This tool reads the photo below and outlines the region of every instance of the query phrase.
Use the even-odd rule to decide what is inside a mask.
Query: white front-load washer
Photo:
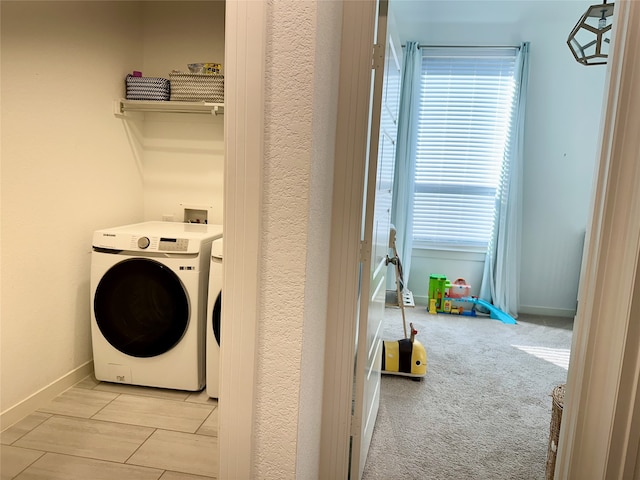
[[[204,389],[206,379],[205,368],[207,290],[212,241],[222,236],[222,226],[216,225],[153,221],[94,231],[91,265],[91,326],[95,373],[96,379],[103,381],[193,391]]]
[[[221,318],[222,296],[222,277],[223,239],[221,238],[212,242],[211,257],[211,262],[209,276],[209,286],[207,320],[206,347],[206,390],[209,397],[214,398],[219,398],[220,364],[220,334]]]

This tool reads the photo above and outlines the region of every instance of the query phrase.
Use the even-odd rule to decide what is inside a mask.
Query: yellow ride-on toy
[[[419,380],[426,375],[427,367],[427,355],[424,347],[415,337],[417,332],[410,323],[411,333],[410,337],[395,341],[383,341],[382,364],[382,373],[406,376],[415,378]]]
[[[402,268],[395,243],[395,228],[391,229],[389,246],[393,251],[393,257],[387,256],[387,264],[394,264],[396,277],[396,302],[401,310],[405,338],[395,341],[383,341],[382,364],[382,373],[406,376],[419,380],[426,375],[427,367],[427,356],[425,347],[414,337],[418,333],[410,322],[410,335],[407,339],[405,309],[406,297],[410,295],[409,304],[413,304],[413,295],[405,288],[402,276]]]

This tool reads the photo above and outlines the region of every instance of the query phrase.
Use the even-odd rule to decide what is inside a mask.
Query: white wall
[[[1,363],[2,387],[0,406],[4,422],[25,399],[91,361],[89,280],[91,239],[94,229],[163,217],[167,212],[180,222],[184,216],[179,204],[212,205],[210,223],[222,223],[223,116],[202,115],[134,114],[126,120],[114,116],[114,100],[123,97],[125,75],[139,69],[144,75],[167,77],[171,69],[187,70],[186,64],[199,61],[224,63],[224,2],[2,2],[1,44],[2,90],[2,152],[2,224]]]
[[[145,113],[144,120],[133,125],[125,121],[125,126],[135,133],[137,139],[142,145],[142,160],[144,172],[144,220],[161,220],[165,214],[172,215],[175,221],[184,221],[184,205],[209,209],[209,223],[222,224],[224,143],[223,138],[223,116],[184,114],[171,114]],[[188,72],[187,63],[207,62],[224,64],[224,29],[225,6],[224,1],[189,1],[171,2],[144,2],[144,53],[143,62],[139,68],[145,76],[157,76],[168,78],[172,70]]]
[[[335,130],[341,10],[340,2],[304,2],[283,0],[269,2],[267,26],[265,147],[263,173],[263,234],[261,238],[261,292],[255,415],[255,473],[257,478],[318,478],[326,307],[328,284],[328,264],[325,260],[329,243]]]
[[[569,21],[555,21],[547,35],[534,35],[538,29],[533,25],[528,25],[523,34],[537,39],[531,50],[530,91],[526,121],[524,177],[523,232],[520,302],[520,310],[572,316],[575,312],[584,235],[590,211],[605,83],[606,66],[583,66],[576,62],[565,47],[568,28],[587,9],[584,3],[575,7],[575,16]]]
[[[606,70],[604,66],[585,67],[575,62],[566,44],[569,32],[590,3],[582,0],[567,0],[551,3],[539,0],[473,2],[462,0],[442,2],[426,11],[423,21],[418,22],[419,15],[407,18],[406,12],[424,3],[404,0],[392,0],[391,6],[403,12],[405,20],[401,34],[403,41],[416,40],[425,45],[517,45],[524,41],[530,41],[530,73],[526,115],[523,206],[522,255],[519,311],[544,314],[572,316],[575,312],[582,244],[590,203]],[[483,266],[482,255],[458,265],[447,254],[422,252],[415,252],[412,262],[409,286],[418,300],[424,300],[429,273],[443,273],[452,278],[465,277],[477,294]]]
[[[222,115],[200,114],[145,113],[145,118],[142,124],[141,140],[144,144],[142,162],[144,174],[144,220],[161,220],[168,214],[176,221],[184,221],[184,208],[201,208],[208,211],[208,224],[222,224],[224,143],[223,138],[224,119]]]
[[[89,312],[89,269],[92,231],[100,227],[142,220],[143,210],[142,178],[121,125],[113,116],[113,100],[121,96],[124,74],[141,62],[140,10],[136,4],[125,2],[3,2],[1,32],[2,104],[1,108],[2,208],[1,377],[0,409],[3,413],[39,390],[91,360]]]

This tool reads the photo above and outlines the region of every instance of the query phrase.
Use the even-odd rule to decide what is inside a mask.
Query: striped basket
[[[131,75],[126,75],[126,98],[130,100],[142,100],[165,101],[170,100],[170,83],[168,79],[155,77],[138,77]]]
[[[224,76],[220,74],[177,73],[169,73],[171,85],[171,94],[170,99],[173,101],[206,101],[216,103],[224,103]]]

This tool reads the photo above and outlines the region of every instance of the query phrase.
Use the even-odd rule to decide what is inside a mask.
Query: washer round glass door
[[[143,258],[133,258],[121,262],[113,266],[104,274],[97,287],[94,298],[94,311],[97,324],[105,339],[116,349],[130,356],[139,357],[153,357],[171,350],[180,340],[186,331],[189,320],[189,303],[186,291],[177,275],[168,267],[154,260]]]
[[[221,316],[221,300],[222,292],[220,292],[217,297],[213,308],[212,315],[212,327],[214,336],[219,347],[220,345],[220,338]]]

